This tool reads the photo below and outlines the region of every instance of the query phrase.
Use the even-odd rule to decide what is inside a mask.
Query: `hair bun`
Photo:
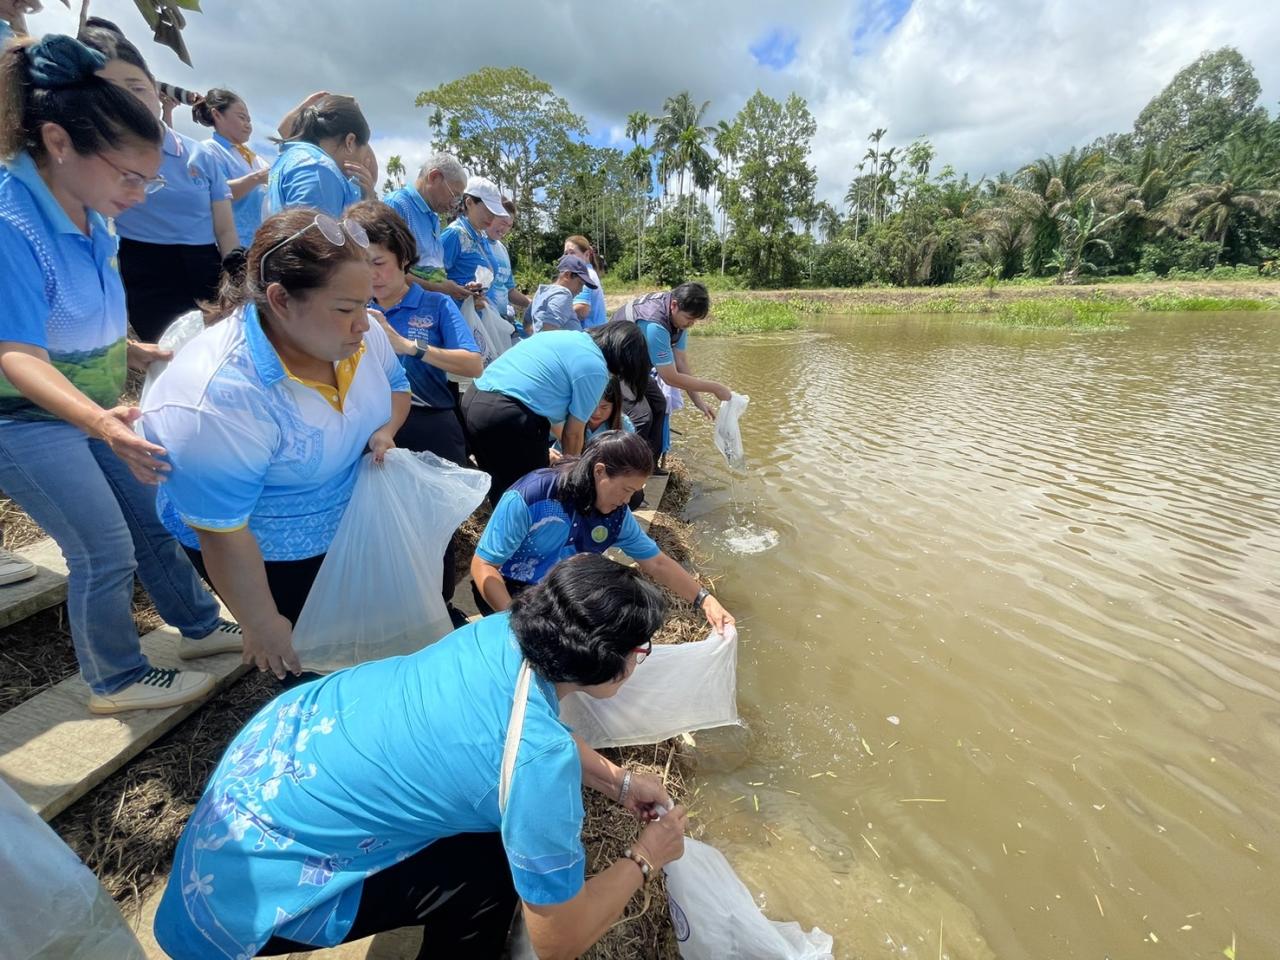
[[[27,49],[28,66],[27,71],[30,82],[39,89],[54,90],[80,85],[90,79],[107,64],[107,57],[70,36],[56,34],[47,36]]]

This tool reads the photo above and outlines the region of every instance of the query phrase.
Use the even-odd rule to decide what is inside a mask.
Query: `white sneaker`
[[[7,550],[0,549],[0,585],[6,585],[25,581],[35,577],[38,572],[35,564]]]
[[[89,701],[89,711],[94,714],[113,714],[134,710],[167,708],[201,699],[213,690],[216,680],[211,674],[195,671],[182,671],[175,669],[162,669],[153,667],[141,679],[118,691],[108,695],[91,694]]]
[[[206,637],[193,639],[184,636],[179,638],[178,653],[180,658],[186,660],[200,658],[228,652],[240,652],[243,648],[243,632],[239,624],[225,620],[220,620],[218,627]]]

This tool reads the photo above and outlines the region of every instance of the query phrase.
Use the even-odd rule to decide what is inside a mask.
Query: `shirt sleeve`
[[[0,340],[17,342],[47,349],[47,323],[51,307],[46,297],[44,273],[29,240],[11,224],[0,221],[0,276],[4,277],[4,303],[0,310]]]
[[[517,764],[512,776],[506,808],[502,818],[501,834],[516,890],[524,901],[538,906],[565,902],[576,896],[585,883],[585,852],[581,839],[584,814],[582,799],[581,761],[574,741],[566,735],[551,747]]]
[[[453,268],[460,252],[461,236],[459,230],[447,229],[442,232],[440,239],[443,255],[443,267],[447,272]]]
[[[686,328],[680,332],[673,346],[675,349],[683,351],[687,349],[688,331]]]
[[[441,330],[442,341],[445,349],[460,349],[479,354],[482,353],[470,328],[462,316],[458,307],[452,299],[442,294],[439,298],[438,320]]]
[[[198,146],[194,152],[193,163],[210,180],[210,196],[211,202],[232,199],[232,193],[227,181],[225,168],[213,151],[203,146]]]
[[[606,370],[582,373],[574,377],[571,384],[570,395],[567,414],[584,423],[588,421],[599,403],[608,382],[608,371]]]
[[[255,510],[262,493],[274,446],[272,439],[257,433],[215,411],[176,405],[168,405],[144,412],[143,423],[148,440],[165,447],[172,469],[165,484],[166,496],[184,522],[197,529],[228,532],[244,527]]]
[[[345,182],[340,182],[327,170],[318,163],[309,162],[292,165],[281,172],[279,187],[284,209],[302,206],[314,207],[332,216],[340,216],[345,207],[346,195]]]
[[[624,505],[626,513],[616,545],[620,549],[628,556],[634,560],[641,561],[655,557],[661,552],[656,542],[641,529],[630,509]]]
[[[366,342],[371,344],[371,350],[387,376],[392,392],[412,392],[403,365],[394,351],[384,330],[371,318],[369,331],[366,335]]]
[[[669,335],[666,330],[661,324],[653,323],[641,323],[648,346],[651,363],[656,367],[668,366],[674,363],[674,355]]]
[[[593,303],[591,295],[592,291],[584,285],[582,291],[572,298],[574,304],[582,303],[590,306]]]
[[[518,491],[508,490],[501,498],[486,526],[476,548],[476,555],[486,562],[500,567],[515,554],[529,533],[531,520],[527,504]]]

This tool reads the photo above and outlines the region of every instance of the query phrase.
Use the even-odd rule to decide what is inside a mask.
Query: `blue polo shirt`
[[[655,542],[642,531],[628,507],[624,505],[607,515],[593,510],[580,514],[572,504],[561,502],[559,489],[561,474],[557,468],[545,468],[528,473],[504,493],[493,513],[476,548],[476,556],[500,568],[504,577],[524,583],[539,583],[557,562],[581,552],[603,553],[615,545],[634,560],[641,561],[657,556],[660,551]]]
[[[517,894],[535,906],[564,903],[578,894],[585,882],[581,761],[570,731],[560,720],[554,685],[534,674],[505,812],[499,812],[497,797],[504,743],[522,656],[505,613],[466,625],[418,653],[361,664],[287,691],[268,704],[229,744],[179,840],[170,879],[153,924],[157,940],[169,955],[187,960],[215,960],[254,955],[272,934],[320,947],[338,944],[352,927],[365,878],[416,854],[436,840],[462,833],[500,832]]]
[[[303,206],[314,208],[335,218],[340,218],[347,207],[362,200],[361,188],[343,173],[331,157],[316,145],[301,141],[293,141],[281,145],[279,155],[272,166],[267,185],[267,215],[273,214],[289,208]]]
[[[209,139],[200,144],[212,156],[226,181],[239,179],[256,171],[269,169],[270,164],[254,153],[252,164],[247,162],[234,143],[217,132]],[[237,200],[231,202],[240,244],[246,247],[251,246],[255,233],[262,222],[267,190],[265,186],[258,186]]]
[[[674,351],[687,349],[688,331],[684,329],[675,334],[668,330],[663,320],[669,318],[672,295],[668,292],[650,294],[634,299],[631,303],[633,318],[646,338],[652,365],[658,367],[674,364]],[[612,320],[627,319],[627,304],[613,313]]]
[[[398,213],[406,222],[416,242],[418,257],[415,267],[428,271],[443,268],[444,256],[440,235],[441,231],[439,217],[414,186],[405,186],[385,196],[384,202]]]
[[[381,325],[371,323],[356,354],[334,365],[338,388],[301,379],[288,371],[263,330],[255,307],[250,305],[203,331],[183,348],[154,383],[143,407],[143,426],[148,439],[166,448],[173,469],[156,496],[161,522],[184,545],[199,549],[195,528],[225,533],[249,527],[266,561],[292,561],[325,554],[352,493],[369,437],[391,418],[392,392],[409,392],[408,380]]]
[[[566,331],[550,331],[520,341],[491,362],[474,384],[477,389],[504,394],[520,401],[531,410],[553,423],[563,422],[570,416],[584,423],[588,421],[603,394],[610,375],[603,353],[587,333]]]
[[[491,251],[496,265],[495,280],[489,289],[488,296],[503,319],[508,319],[509,292],[516,287],[509,251],[501,241],[490,239]]]
[[[574,296],[568,289],[557,284],[542,284],[536,291],[526,315],[525,324],[535,333],[556,330],[582,331],[583,325],[573,309]]]
[[[202,246],[216,243],[211,204],[221,200],[230,200],[231,193],[221,166],[211,152],[195,140],[166,127],[162,147],[162,160],[159,172],[165,181],[165,186],[115,218],[116,231],[121,238],[155,244]]]
[[[437,348],[466,350],[478,354],[482,353],[454,301],[446,295],[427,291],[410,282],[408,291],[396,306],[383,310],[388,322],[401,336],[422,341]],[[415,357],[401,356],[400,361],[405,370],[416,404],[439,409],[451,409],[455,403],[445,371]]]
[[[0,274],[3,290],[0,312],[0,340],[20,342],[47,350],[52,364],[83,393],[105,409],[116,405],[124,387],[127,370],[126,316],[125,299],[116,256],[118,244],[103,216],[88,210],[88,236],[79,230],[49,191],[29,155],[21,152],[6,166],[0,167]],[[0,417],[18,420],[57,420],[55,416],[29,401],[0,372]]]
[[[609,319],[605,301],[605,296],[598,273],[593,267],[589,267],[591,278],[597,285],[594,289],[584,285],[583,289],[574,299],[574,304],[587,304],[591,307],[587,317],[581,321],[583,329],[587,329],[607,323]]]
[[[448,279],[460,284],[466,284],[474,281],[477,268],[482,266],[490,269],[496,277],[498,272],[488,237],[475,229],[465,217],[459,217],[444,230],[441,236],[443,252],[443,265]]]

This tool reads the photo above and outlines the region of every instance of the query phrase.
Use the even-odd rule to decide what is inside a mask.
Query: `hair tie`
[[[79,85],[94,77],[108,62],[104,55],[68,35],[48,35],[27,49],[28,64],[27,72],[30,82],[39,89],[56,90]]]

